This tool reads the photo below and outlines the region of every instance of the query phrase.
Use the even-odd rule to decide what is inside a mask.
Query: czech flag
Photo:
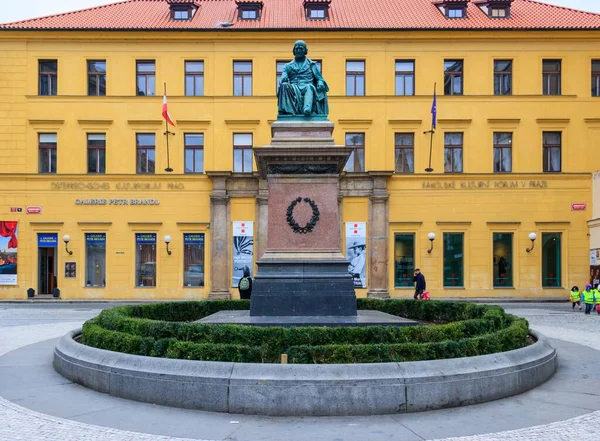
[[[166,91],[163,97],[162,110],[162,115],[166,122],[174,127],[175,125],[168,111],[167,102],[167,100]]]

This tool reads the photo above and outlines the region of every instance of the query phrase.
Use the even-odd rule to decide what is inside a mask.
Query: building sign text
[[[548,182],[544,180],[505,180],[483,181],[450,181],[446,182],[436,181],[425,181],[421,184],[423,189],[488,189],[492,188],[513,189],[521,188],[540,189],[548,188]]]

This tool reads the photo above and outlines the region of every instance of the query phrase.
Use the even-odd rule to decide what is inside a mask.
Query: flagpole
[[[432,154],[433,136],[435,132],[434,124],[434,120],[437,116],[437,114],[433,115],[433,111],[432,113],[432,117],[431,130],[424,132],[425,133],[429,133],[430,135],[430,145],[429,166],[424,170],[428,173],[434,172],[432,166],[431,168]],[[437,83],[434,83],[434,100],[436,100],[436,91]],[[437,106],[437,104],[435,101],[434,105]],[[436,110],[435,108],[436,112],[437,113],[437,108]]]
[[[167,168],[164,170],[167,172],[172,172],[173,170],[170,166],[169,144],[169,136],[175,134],[171,132],[170,133],[168,126],[168,122],[166,118],[165,121],[165,131],[167,151]],[[164,96],[166,96],[166,81],[164,84]]]

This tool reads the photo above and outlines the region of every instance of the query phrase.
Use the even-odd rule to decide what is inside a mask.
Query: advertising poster
[[[17,285],[17,258],[18,242],[17,238],[18,234],[18,223],[15,221],[0,221],[0,285]]]
[[[594,287],[596,284],[600,284],[600,249],[590,250],[590,282]]]
[[[244,269],[247,268],[252,278],[253,276],[253,222],[249,221],[242,221],[240,222],[233,222],[233,250],[232,259],[233,261],[232,286],[237,287],[240,279],[241,279],[244,273]]]
[[[367,263],[366,244],[366,222],[346,222],[346,257],[349,263],[348,271],[352,274],[355,288],[366,288],[366,267]]]
[[[76,262],[65,262],[65,266],[64,277],[67,278],[76,278],[77,276],[76,266]]]

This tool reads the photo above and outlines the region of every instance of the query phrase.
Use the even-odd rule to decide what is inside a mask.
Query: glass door
[[[57,247],[58,243],[57,234],[39,233],[38,236],[38,294],[52,294],[55,287],[57,287]]]

